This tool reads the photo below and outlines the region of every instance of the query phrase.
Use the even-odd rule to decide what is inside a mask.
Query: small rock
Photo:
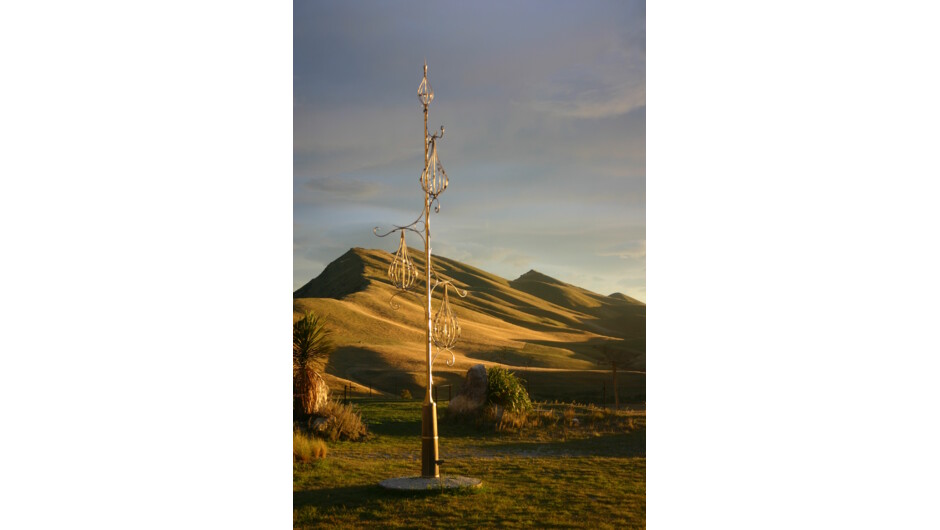
[[[328,422],[330,418],[322,417],[318,417],[314,419],[310,425],[314,431],[321,431],[325,429]]]

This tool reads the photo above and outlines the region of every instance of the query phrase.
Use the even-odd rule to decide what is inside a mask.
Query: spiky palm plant
[[[325,326],[319,315],[308,312],[303,317],[293,324],[293,367],[295,396],[299,397],[299,403],[295,402],[295,410],[298,406],[304,415],[309,416],[315,412],[316,398],[315,392],[316,388],[315,378],[319,378],[314,369],[314,361],[330,354],[335,347],[329,337],[330,332]]]

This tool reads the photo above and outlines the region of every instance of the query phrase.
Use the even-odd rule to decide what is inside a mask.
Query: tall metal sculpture
[[[417,92],[424,114],[424,168],[419,179],[424,193],[424,205],[422,214],[411,224],[394,228],[380,235],[376,226],[373,231],[378,237],[385,237],[397,231],[401,235],[398,249],[388,270],[388,276],[394,286],[403,293],[416,285],[419,270],[409,256],[405,236],[406,229],[415,233],[423,239],[425,260],[424,281],[426,336],[426,392],[422,409],[422,478],[435,478],[440,476],[439,467],[438,438],[436,404],[433,399],[432,390],[433,385],[432,366],[437,356],[444,351],[450,354],[450,360],[445,363],[452,367],[456,358],[450,348],[454,346],[460,335],[460,326],[449,302],[448,289],[453,288],[458,296],[465,297],[467,292],[456,287],[450,280],[446,279],[433,270],[431,254],[430,210],[433,204],[435,212],[440,212],[439,196],[445,191],[449,182],[438,153],[438,141],[444,136],[444,127],[440,126],[440,134],[430,134],[427,128],[429,106],[435,95],[427,78],[427,62],[424,63],[424,75]],[[432,293],[439,285],[443,291],[441,303],[436,314],[432,314]],[[437,354],[433,353],[434,346],[438,348]]]

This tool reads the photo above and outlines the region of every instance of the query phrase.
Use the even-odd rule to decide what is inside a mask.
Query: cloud
[[[503,256],[500,261],[507,264],[518,267],[524,267],[531,263],[533,258],[530,256],[524,254],[511,252]]]
[[[554,93],[544,98],[535,100],[533,104],[534,108],[540,111],[554,114],[561,117],[580,118],[601,118],[625,114],[631,110],[645,106],[645,86],[637,83],[626,82],[618,84],[597,84],[593,86],[580,88],[569,88],[562,86],[554,88]],[[570,96],[564,94],[571,92]]]
[[[598,54],[595,60],[568,66],[556,71],[550,78],[536,87],[532,105],[536,110],[563,117],[578,118],[601,118],[625,114],[646,104],[645,81],[645,55],[620,45]]]
[[[441,254],[497,274],[501,271],[511,270],[504,266],[509,265],[514,269],[525,267],[533,262],[533,257],[516,249],[499,246],[492,246],[487,242],[475,241],[470,233],[470,237],[461,239],[460,244],[453,244],[445,242],[435,244]]]
[[[618,249],[604,251],[597,253],[597,256],[604,257],[616,257],[625,260],[645,260],[646,256],[646,249],[645,240],[639,240],[641,241],[632,242],[621,245]]]
[[[603,294],[618,291],[645,299],[645,146],[645,2],[580,3],[548,2],[403,4],[367,6],[356,3],[297,4],[294,19],[294,147],[295,288],[352,246],[393,250],[397,241],[374,238],[372,227],[413,221],[424,204],[418,180],[422,163],[422,114],[415,95],[425,57],[436,94],[427,128],[447,127],[441,153],[451,181],[432,224],[435,254],[453,258],[511,280],[532,268]],[[461,20],[460,25],[426,24],[427,20]]]
[[[380,195],[386,191],[386,186],[381,183],[365,181],[353,178],[325,177],[313,177],[301,181],[295,192],[295,202],[305,204],[313,204],[339,201],[366,201]]]

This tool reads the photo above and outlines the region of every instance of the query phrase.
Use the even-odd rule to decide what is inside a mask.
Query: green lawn
[[[482,489],[413,494],[387,491],[377,485],[382,479],[420,474],[420,401],[355,400],[372,434],[367,441],[330,443],[328,458],[309,464],[294,464],[294,521],[297,528],[336,528],[539,527],[645,528],[645,412],[611,413],[587,407],[570,408],[566,405],[541,405],[542,410],[553,410],[556,419],[539,426],[526,426],[515,432],[495,432],[494,425],[450,421],[440,410],[439,431],[443,474],[465,475],[483,479]],[[566,409],[578,419],[578,426],[564,420],[563,413]]]

